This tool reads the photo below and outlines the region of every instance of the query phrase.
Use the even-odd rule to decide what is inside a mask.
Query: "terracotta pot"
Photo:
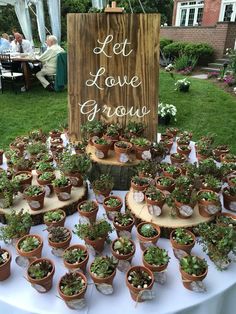
[[[134,145],[135,153],[136,157],[138,160],[142,160],[144,159],[143,157],[143,153],[146,151],[150,151],[151,145],[152,144],[145,146],[140,146]]]
[[[8,250],[4,249],[0,249],[3,251],[8,253],[8,259],[4,264],[0,265],[0,281],[4,281],[5,280],[10,276],[11,272],[10,267],[11,261],[12,259],[11,254]]]
[[[173,191],[175,187],[175,183],[174,179],[170,177],[170,180],[171,178],[173,183],[169,186],[165,186],[161,185],[158,181],[158,180],[163,177],[156,177],[155,182],[156,182],[156,186],[159,190],[172,192]]]
[[[44,191],[38,195],[34,196],[29,196],[25,194],[25,191],[24,193],[24,197],[27,201],[29,206],[30,206],[31,210],[36,211],[42,209],[44,207],[44,203],[45,191]]]
[[[141,222],[137,227],[137,237],[139,241],[141,250],[144,251],[147,247],[151,245],[155,245],[159,238],[161,233],[161,231],[160,227],[152,223],[148,222]],[[141,235],[140,232],[141,227],[146,224],[149,224],[153,226],[156,230],[158,234],[153,237],[148,238]]]
[[[162,209],[163,206],[165,202],[165,196],[163,192],[161,192],[163,197],[163,199],[161,200],[153,200],[149,199],[145,194],[145,200],[147,204],[147,205],[151,205],[160,207]]]
[[[96,141],[93,141],[93,145],[95,148],[96,149],[95,154],[99,159],[104,159],[108,157],[108,154],[110,147],[111,144],[110,143],[105,145],[101,145],[96,143]]]
[[[0,165],[4,164],[3,163],[3,157],[4,151],[2,150],[0,150]]]
[[[194,206],[189,204],[185,204],[176,200],[175,198],[174,200],[175,206],[177,211],[176,212],[178,217],[184,219],[188,219],[192,217],[192,215],[188,216],[185,216],[180,213],[180,208],[183,206],[188,206],[192,208],[194,213]]]
[[[184,244],[180,244],[174,240],[176,239],[172,238],[174,237],[175,230],[173,230],[170,235],[170,241],[173,249],[185,251],[186,253],[190,254],[192,249],[194,246],[196,242],[196,238],[194,234],[191,231],[187,230],[185,231],[192,237],[193,241],[192,243],[186,245]]]
[[[220,162],[220,157],[223,153],[224,155],[229,153],[229,149],[227,148],[225,149],[214,149],[212,152],[215,160],[219,162]]]
[[[16,175],[25,174],[29,176],[27,179],[23,180],[22,179],[19,183],[20,187],[20,192],[23,192],[26,187],[32,184],[33,175],[32,174],[30,171],[18,171],[14,176],[14,177],[18,176]]]
[[[169,139],[164,141],[162,140],[160,140],[160,143],[162,143],[166,149],[169,154],[171,150],[173,145],[173,139]]]
[[[96,221],[96,217],[99,209],[97,202],[93,201],[92,201],[94,205],[94,210],[93,210],[89,212],[84,211],[80,209],[80,206],[88,201],[82,201],[84,202],[80,202],[77,207],[79,214],[83,217],[85,217],[89,219],[90,223],[92,223]]]
[[[125,231],[127,231],[131,233],[131,231],[134,225],[135,221],[134,216],[132,221],[129,225],[125,226],[119,225],[116,221],[116,217],[114,217],[113,222],[113,224],[116,230],[118,237],[120,237],[120,232]]]
[[[152,272],[147,268],[143,266],[133,266],[127,271],[126,276],[126,284],[130,292],[130,294],[132,298],[135,302],[143,302],[143,301],[140,296],[142,290],[151,290],[154,284],[154,276]],[[132,284],[128,281],[129,273],[133,271],[139,270],[140,269],[146,272],[151,277],[151,281],[150,285],[146,288],[145,289],[141,288],[137,288],[131,285]]]
[[[236,215],[234,215],[230,213],[219,213],[218,215],[217,213],[216,220],[216,224],[224,227],[228,225],[226,224],[225,224],[219,221],[219,217],[220,217],[222,216],[231,218],[236,221]],[[233,228],[236,229],[236,227]]]
[[[111,191],[112,190],[107,190],[101,191],[94,189],[93,190],[95,194],[96,201],[100,204],[103,204],[104,199],[110,195]]]
[[[187,159],[185,155],[182,155],[181,158],[178,158],[174,156],[176,155],[172,154],[171,153],[170,158],[172,164],[177,164],[177,165],[185,163]]]
[[[74,270],[79,269],[83,270],[84,272],[86,271],[86,267],[89,259],[89,255],[87,249],[84,245],[76,244],[77,245],[72,245],[67,248],[64,252],[75,249],[80,249],[86,252],[87,256],[86,257],[83,261],[72,264],[68,262],[63,258],[63,262],[66,268],[70,270]]]
[[[216,201],[212,201],[198,200],[198,206],[200,215],[204,217],[209,218],[216,215],[216,212],[215,214],[211,214],[206,211],[206,207],[211,206],[217,206],[218,204],[218,202]],[[196,194],[199,195],[202,191],[205,192],[213,192],[209,190],[201,190]],[[214,192],[217,196],[218,194]]]
[[[104,250],[104,246],[106,238],[107,237],[102,237],[104,238],[100,238],[95,240],[91,240],[87,238],[84,239],[85,243],[88,245],[92,246],[96,252],[100,253]]]
[[[112,241],[111,248],[111,252],[114,257],[118,260],[124,260],[129,261],[131,262],[136,250],[136,248],[135,244],[131,239],[130,241],[133,245],[133,251],[128,254],[122,255],[117,253],[114,249],[114,246],[115,242],[119,239],[114,239],[116,240]]]
[[[236,187],[236,183],[233,182],[232,179],[236,179],[236,174],[234,173],[233,175],[229,175],[227,178],[228,185],[232,187]]]
[[[43,242],[42,238],[38,235],[33,234],[27,235],[26,235],[19,239],[16,245],[16,250],[19,256],[25,257],[29,259],[31,261],[36,259],[34,258],[41,258],[43,246]],[[27,252],[21,250],[20,247],[20,243],[27,238],[29,238],[30,237],[34,237],[38,239],[39,241],[39,246],[35,249],[31,251]]]
[[[147,249],[143,252],[142,259],[143,265],[147,268],[154,273],[155,272],[161,272],[165,270],[167,268],[168,264],[168,263],[164,265],[157,266],[150,264],[149,263],[145,261],[144,257],[146,253]]]
[[[205,280],[203,279],[207,276],[208,270],[207,268],[204,273],[201,275],[197,276],[189,275],[189,274],[185,272],[180,268],[180,271],[184,287],[187,289],[192,290],[190,287],[192,282],[199,281]]]
[[[70,296],[66,295],[62,292],[60,288],[61,284],[61,282],[64,276],[61,277],[58,284],[58,289],[57,287],[60,297],[66,302],[70,301],[75,300],[83,299],[86,292],[87,288],[88,285],[86,276],[80,272],[76,272],[75,274],[79,277],[80,277],[84,280],[85,284],[84,288],[78,293],[74,295]]]
[[[173,129],[172,127],[172,129],[168,128],[166,128],[166,134],[172,137],[176,137],[176,136],[179,131],[179,129],[177,128]]]
[[[176,173],[172,174],[173,173],[170,173],[164,169],[163,170],[163,175],[169,177],[174,178],[174,179],[180,176],[181,174],[181,169],[179,168],[178,167]]]
[[[60,249],[65,249],[70,245],[71,237],[72,239],[72,234],[70,230],[66,228],[64,228],[68,230],[70,234],[68,238],[65,241],[61,242],[52,242],[49,238],[48,236],[48,241],[49,245],[53,248]]]
[[[51,185],[51,182],[56,178],[54,174],[53,173],[52,179],[48,180],[41,180],[40,177],[42,173],[37,176],[37,180],[38,184],[43,186],[47,185]]]
[[[198,160],[198,161],[202,161],[208,159],[209,157],[209,155],[205,155],[198,153],[197,152],[196,156]]]
[[[60,211],[63,215],[63,216],[60,221],[56,221],[50,222],[45,221],[45,218],[44,220],[44,224],[47,224],[45,225],[55,227],[59,226],[63,227],[65,223],[66,218],[66,214],[64,210],[60,210]]]
[[[110,276],[103,278],[101,278],[97,276],[91,272],[91,267],[92,263],[89,268],[89,274],[91,278],[95,284],[101,284],[106,283],[104,284],[112,285],[113,283],[114,278],[116,274],[116,270],[114,270],[114,271]]]
[[[117,161],[120,162],[125,163],[125,157],[129,158],[129,154],[130,154],[132,148],[132,144],[128,142],[125,142],[128,147],[126,148],[122,148],[117,146],[116,143],[114,144],[115,156]],[[122,158],[123,156],[123,160]],[[127,161],[128,163],[128,160]]]
[[[188,157],[191,152],[191,148],[189,146],[188,149],[184,150],[184,148],[183,150],[181,146],[177,146],[177,153],[184,155],[187,157]]]
[[[103,202],[103,206],[106,212],[107,216],[109,220],[113,220],[114,216],[118,211],[119,213],[123,205],[123,202],[121,198],[117,196],[109,196],[105,198]],[[106,202],[110,199],[115,199],[119,201],[120,203],[120,205],[113,207],[109,207],[111,206],[106,205]]]
[[[55,272],[55,268],[54,264],[50,259],[44,258],[39,258],[41,259],[37,259],[32,262],[31,263],[28,268],[27,271],[27,280],[33,285],[39,285],[45,288],[47,290],[41,293],[48,292],[52,287],[53,277]],[[29,267],[42,261],[44,261],[44,260],[48,261],[52,266],[52,270],[47,276],[47,277],[40,279],[34,279],[29,276],[29,272],[28,271]]]
[[[69,177],[71,183],[73,187],[79,187],[83,186],[83,175],[82,177],[81,173],[77,172],[72,172],[68,173],[65,173],[66,176]]]
[[[103,137],[105,139],[111,143],[110,145],[110,149],[113,150],[114,150],[114,145],[119,139],[119,135],[115,136],[110,136],[106,134],[104,134]]]
[[[131,186],[133,190],[138,191],[142,191],[142,192],[146,190],[148,188],[149,184],[150,183],[143,185],[139,185],[135,184],[131,179]]]
[[[66,200],[70,199],[71,190],[72,188],[72,184],[69,184],[69,185],[62,187],[55,187],[54,185],[54,190],[57,195],[58,199],[61,201],[68,201]]]
[[[224,207],[229,210],[236,212],[236,195],[232,196],[225,193],[225,192],[227,188],[226,186],[223,190],[223,199]]]

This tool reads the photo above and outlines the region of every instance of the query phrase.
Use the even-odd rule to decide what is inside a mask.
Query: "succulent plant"
[[[86,284],[83,278],[77,273],[66,273],[62,278],[60,282],[60,289],[62,292],[64,294],[68,296],[72,296],[77,294],[81,292],[81,290],[85,289],[86,285]]]
[[[113,257],[105,256],[107,257],[101,256],[95,258],[91,265],[91,272],[95,275],[100,278],[105,278],[111,275],[115,270],[117,266],[118,262]]]
[[[47,228],[48,232],[49,232],[48,237],[51,242],[55,242],[58,243],[66,241],[70,236],[70,233],[68,229],[64,227],[59,226],[57,227],[49,227]]]

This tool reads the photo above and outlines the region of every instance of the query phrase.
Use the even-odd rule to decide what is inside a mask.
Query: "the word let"
[[[132,53],[133,49],[129,49],[128,45],[132,44],[131,43],[130,44],[126,38],[124,41],[125,42],[117,43],[113,44],[112,52],[116,55],[122,54],[125,57],[129,56]],[[95,47],[92,51],[96,54],[100,54],[102,53],[107,57],[111,58],[113,56],[108,54],[107,49],[108,45],[113,41],[113,35],[108,35],[103,42],[98,39],[97,42],[102,46],[100,47]]]

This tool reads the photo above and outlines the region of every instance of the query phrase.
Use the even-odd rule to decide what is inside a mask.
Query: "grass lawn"
[[[202,135],[213,132],[216,136],[216,143],[231,145],[233,153],[236,153],[236,97],[228,94],[216,86],[211,81],[203,80],[191,79],[192,84],[189,93],[181,93],[174,90],[174,82],[168,73],[160,73],[160,101],[166,103],[174,104],[177,108],[177,121],[173,125],[183,130],[187,130],[192,131],[194,135],[193,140],[197,140]],[[51,93],[45,90],[40,86],[36,86],[26,93],[21,93],[16,95],[11,91],[4,91],[4,94],[0,94],[0,147],[6,148],[8,145],[16,136],[25,134],[29,131],[36,128],[41,128],[46,131],[56,127],[67,118],[67,92],[57,93]],[[164,127],[159,127],[157,131],[162,131]]]

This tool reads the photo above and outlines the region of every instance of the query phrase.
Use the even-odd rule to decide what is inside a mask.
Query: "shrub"
[[[161,38],[160,41],[160,48],[162,51],[164,47],[172,43],[173,41],[173,40],[165,38]]]
[[[181,42],[174,42],[164,47],[163,51],[165,55],[168,55],[172,57],[178,57],[182,54],[184,53],[185,45],[186,47],[187,43]]]
[[[189,67],[191,67],[191,69],[194,69],[198,61],[198,59],[197,57],[193,57],[183,54],[183,55],[175,59],[174,66],[177,71],[183,70]]]

